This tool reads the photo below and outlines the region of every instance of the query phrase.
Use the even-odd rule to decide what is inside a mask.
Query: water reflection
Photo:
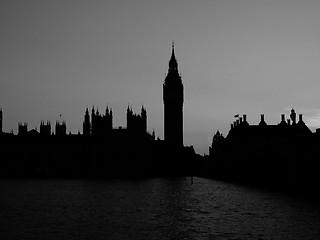
[[[123,180],[86,181],[82,180],[4,180],[0,181],[0,235],[10,239],[142,239],[311,239],[316,239],[320,233],[318,229],[320,222],[320,206],[317,202],[313,202],[288,196],[222,182],[199,178],[195,178],[192,186],[190,179],[178,178],[171,179]]]

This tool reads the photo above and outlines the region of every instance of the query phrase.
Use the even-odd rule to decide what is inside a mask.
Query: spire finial
[[[172,42],[172,56],[175,57],[174,48],[174,39]]]
[[[172,41],[172,53],[171,58],[169,62],[169,71],[170,69],[173,70],[177,70],[178,66],[175,56],[174,47],[174,41]]]

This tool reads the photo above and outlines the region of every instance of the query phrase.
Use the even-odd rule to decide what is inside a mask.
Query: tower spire
[[[169,63],[169,70],[178,70],[178,64],[175,56],[174,45],[174,41],[172,41],[172,52],[171,57]]]
[[[175,56],[174,51],[174,41],[172,41],[172,56]]]

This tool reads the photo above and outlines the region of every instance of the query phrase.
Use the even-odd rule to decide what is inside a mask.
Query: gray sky
[[[85,108],[95,106],[104,111],[107,103],[114,110],[114,127],[126,126],[126,108],[129,103],[137,113],[143,103],[146,107],[148,116],[148,131],[154,129],[159,137],[163,139],[163,110],[162,87],[171,53],[171,41],[175,41],[177,58],[185,89],[184,118],[184,145],[194,145],[198,153],[207,152],[214,132],[220,129],[226,136],[235,113],[247,113],[249,123],[257,124],[263,112],[268,124],[278,124],[281,112],[287,115],[293,106],[298,113],[303,113],[305,122],[313,130],[320,126],[320,1],[266,0],[152,1],[130,0],[101,1],[95,0],[28,1],[0,0],[0,106],[4,113],[4,131],[17,131],[18,122],[27,122],[30,128],[39,127],[40,120],[49,120],[53,123],[61,116],[67,123],[67,128],[75,133],[81,130]]]

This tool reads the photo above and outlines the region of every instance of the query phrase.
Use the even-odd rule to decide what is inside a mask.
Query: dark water
[[[118,239],[319,239],[320,233],[320,204],[314,202],[236,185],[199,178],[194,178],[194,184],[190,185],[190,179],[178,178],[180,179],[155,179],[130,181],[122,180],[103,180],[99,181],[85,180],[0,180],[0,239]]]

